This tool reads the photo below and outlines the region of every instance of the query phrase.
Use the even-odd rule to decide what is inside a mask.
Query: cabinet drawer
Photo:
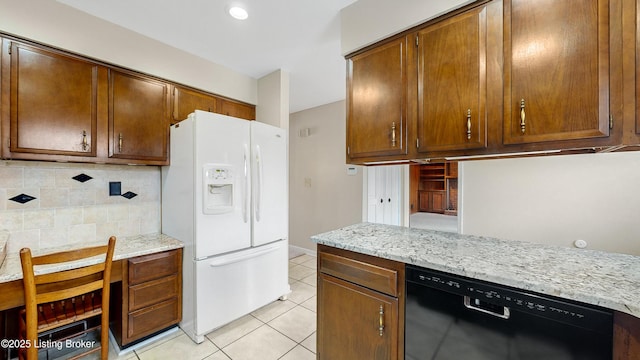
[[[129,310],[133,311],[177,296],[179,291],[179,283],[177,274],[167,277],[158,279],[129,287]]]
[[[177,273],[181,265],[179,261],[178,251],[173,250],[165,252],[146,255],[129,259],[128,264],[128,280],[130,285],[132,285],[156,279]]]
[[[178,298],[174,298],[152,306],[151,306],[129,313],[128,320],[128,337],[131,341],[140,338],[158,331],[175,324],[180,321],[180,310]]]
[[[320,272],[358,284],[380,292],[394,296],[398,296],[398,275],[397,271],[363,262],[328,253],[320,253],[319,268]]]

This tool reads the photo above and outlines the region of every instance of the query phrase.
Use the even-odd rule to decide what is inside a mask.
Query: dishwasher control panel
[[[406,278],[408,282],[460,295],[465,297],[465,302],[474,303],[478,307],[482,303],[488,303],[488,308],[497,306],[505,308],[502,317],[508,318],[509,311],[520,311],[585,328],[605,328],[612,323],[613,316],[610,310],[569,300],[541,294],[511,287],[418,267],[411,265],[406,266]],[[489,312],[487,309],[479,311]]]

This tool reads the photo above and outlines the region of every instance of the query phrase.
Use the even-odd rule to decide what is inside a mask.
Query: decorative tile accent
[[[92,179],[92,177],[83,173],[80,174],[73,177],[71,178],[79,182],[83,183]]]
[[[26,194],[19,194],[21,195],[17,195],[9,199],[9,200],[23,204],[24,204],[35,199],[37,199],[36,198]]]
[[[133,197],[137,196],[137,194],[129,191],[125,193],[120,196],[124,197],[128,199],[132,199]]]

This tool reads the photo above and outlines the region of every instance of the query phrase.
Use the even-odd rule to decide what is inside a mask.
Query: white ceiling
[[[281,68],[290,74],[290,113],[345,99],[345,61],[341,54],[340,41],[340,10],[356,0],[173,0],[57,0],[63,3],[95,16],[229,68],[257,79]],[[232,4],[241,4],[249,11],[249,19],[242,21],[231,18],[225,9]]]

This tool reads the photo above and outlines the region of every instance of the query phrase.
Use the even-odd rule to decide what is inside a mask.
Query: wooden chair
[[[77,356],[82,356],[101,350],[101,359],[108,360],[109,304],[110,282],[112,261],[116,239],[111,235],[107,245],[80,249],[32,257],[30,249],[24,248],[20,250],[25,298],[25,309],[20,312],[20,336],[28,344],[36,344],[40,333],[61,327],[81,320],[100,315],[101,325],[80,333],[86,333],[100,327],[101,344]],[[38,275],[38,268],[34,271],[34,266],[66,263],[94,257],[101,262],[95,264],[73,269]],[[38,358],[38,349],[31,346],[19,349],[19,359],[34,360]]]

